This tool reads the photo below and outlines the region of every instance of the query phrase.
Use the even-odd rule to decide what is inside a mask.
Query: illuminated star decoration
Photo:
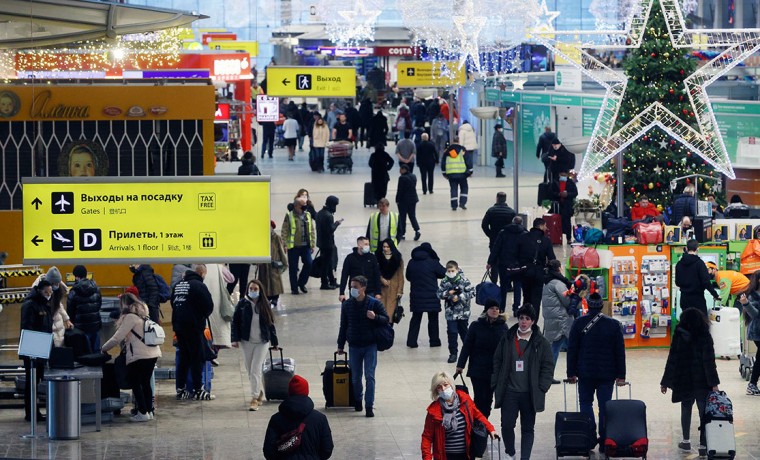
[[[354,10],[341,10],[337,11],[338,15],[344,19],[344,23],[336,23],[325,27],[328,33],[331,37],[332,41],[342,45],[349,45],[361,41],[374,41],[375,24],[378,17],[382,12],[365,6],[363,0],[357,0],[354,5]]]
[[[510,80],[512,84],[512,91],[519,90],[523,90],[524,86],[527,82],[528,78],[518,78],[516,79]]]
[[[463,6],[462,15],[453,15],[452,20],[456,28],[461,44],[461,50],[459,64],[461,69],[466,63],[469,56],[472,60],[474,68],[477,72],[481,72],[478,38],[482,29],[486,25],[487,18],[483,16],[475,16],[474,9],[473,0],[466,0]]]
[[[658,102],[652,103],[617,131],[613,132],[628,81],[627,76],[617,73],[589,54],[582,48],[640,48],[654,0],[640,0],[634,5],[625,30],[612,33],[608,31],[561,31],[563,35],[583,37],[584,45],[574,45],[561,42],[549,34],[537,32],[535,37],[558,55],[562,56],[585,75],[598,83],[606,89],[601,111],[593,131],[578,177],[582,180],[590,176],[614,156],[621,152],[651,129],[657,127],[698,155],[719,172],[733,179],[735,175],[706,92],[706,87],[724,75],[760,48],[760,29],[746,29],[724,30],[708,29],[690,30],[686,29],[681,9],[676,0],[659,0],[671,41],[676,48],[689,48],[695,45],[717,47],[727,47],[724,51],[685,79],[684,83],[691,107],[697,121],[698,130],[694,129]],[[563,51],[562,46],[569,46],[574,52]]]
[[[557,11],[549,11],[546,2],[546,0],[542,0],[539,8],[538,15],[534,28],[541,31],[554,31],[555,29],[553,23],[556,18],[561,14]]]
[[[661,149],[666,149],[668,144],[668,142],[667,141],[663,139],[664,140],[659,141],[659,143],[658,143]]]

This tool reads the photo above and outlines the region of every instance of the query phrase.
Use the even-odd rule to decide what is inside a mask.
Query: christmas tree
[[[698,130],[697,122],[683,82],[696,68],[696,62],[688,57],[688,50],[674,47],[667,30],[659,0],[654,0],[640,47],[629,51],[623,60],[622,65],[629,79],[618,115],[616,130],[628,123],[651,104],[658,101],[687,124]],[[625,199],[631,205],[643,193],[659,207],[666,207],[672,202],[673,196],[670,185],[672,179],[693,174],[701,174],[718,177],[706,161],[658,128],[654,128],[636,141],[624,153],[623,160]],[[699,197],[712,190],[715,181],[700,181]],[[687,182],[683,181],[678,185],[681,190]]]

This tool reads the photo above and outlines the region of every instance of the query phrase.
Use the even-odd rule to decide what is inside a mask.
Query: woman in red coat
[[[495,428],[477,408],[468,394],[460,390],[456,390],[453,378],[445,372],[441,372],[434,375],[431,384],[431,395],[433,402],[428,406],[424,429],[422,434],[421,447],[423,460],[470,460],[470,448],[472,423],[476,420],[483,424],[492,438],[498,438]]]
[[[638,202],[631,209],[631,221],[635,221],[644,219],[648,216],[654,217],[660,216],[660,213],[656,206],[650,203],[646,195],[641,195]]]

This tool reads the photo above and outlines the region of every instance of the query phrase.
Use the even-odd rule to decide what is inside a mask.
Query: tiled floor
[[[247,412],[248,386],[239,349],[221,352],[221,362],[212,385],[217,400],[206,402],[175,402],[173,381],[158,381],[158,407],[155,421],[131,425],[123,415],[97,433],[92,426],[84,426],[81,440],[53,442],[44,439],[32,442],[18,438],[29,431],[21,409],[0,409],[0,457],[84,459],[149,458],[260,459],[263,436],[270,416],[277,410],[277,402],[267,403],[257,412]],[[423,331],[418,350],[404,347],[409,317],[397,329],[397,345],[380,355],[377,376],[376,417],[370,420],[350,409],[326,409],[333,433],[336,459],[420,459],[419,443],[429,394],[429,381],[434,372],[443,369],[453,371],[453,366],[446,363],[447,347],[429,348]],[[488,243],[479,226],[484,210],[491,205],[498,190],[507,190],[512,205],[511,175],[506,179],[495,179],[493,170],[480,168],[470,182],[470,203],[467,211],[450,211],[447,183],[437,174],[435,194],[419,197],[418,214],[422,228],[422,241],[430,241],[443,260],[456,259],[470,278],[477,282],[483,274]],[[304,153],[299,153],[296,163],[287,162],[284,150],[277,151],[275,160],[258,160],[262,172],[272,175],[272,218],[280,225],[287,205],[301,186],[309,190],[318,210],[329,193],[341,197],[336,216],[346,218],[336,235],[342,256],[350,250],[357,235],[364,233],[371,209],[362,207],[362,183],[369,180],[368,153],[361,149],[354,155],[355,165],[353,175],[316,174],[309,172]],[[283,306],[277,313],[278,334],[286,355],[295,358],[297,373],[308,379],[317,408],[324,406],[320,373],[336,347],[339,310],[336,291],[321,291],[312,279],[309,295],[283,296]],[[680,408],[659,392],[659,380],[663,371],[667,350],[633,350],[626,353],[634,397],[647,402],[651,459],[697,458],[696,452],[682,456],[675,447],[680,438]],[[720,361],[718,365],[723,387],[735,401],[738,459],[760,458],[760,439],[757,415],[760,411],[760,398],[743,395],[746,383],[739,377],[737,361]],[[548,393],[546,411],[538,415],[533,459],[554,459],[554,413],[562,409],[562,387],[554,386]],[[522,206],[533,203],[538,176],[522,175]],[[400,245],[406,259],[416,243],[407,240]],[[167,366],[173,361],[174,351],[169,345],[162,360]],[[16,321],[10,308],[0,316],[0,322]],[[236,171],[238,163],[220,165],[220,172]],[[394,196],[397,171],[394,167],[389,198]],[[562,376],[565,368],[562,354],[555,376]],[[692,439],[697,440],[696,420],[692,421]],[[499,427],[498,410],[490,418]],[[473,318],[481,311],[474,305]],[[446,326],[441,323],[442,339]],[[2,330],[15,330],[16,325]]]

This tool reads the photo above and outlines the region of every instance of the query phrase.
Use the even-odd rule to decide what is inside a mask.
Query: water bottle
[[[600,275],[596,277],[596,284],[599,295],[603,298],[606,298],[606,287],[604,278],[605,277]]]

